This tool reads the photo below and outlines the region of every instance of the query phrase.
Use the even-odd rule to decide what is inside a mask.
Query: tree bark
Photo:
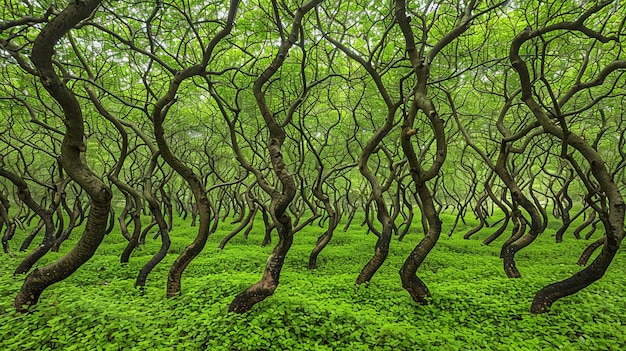
[[[268,259],[263,275],[260,281],[254,284],[235,297],[229,307],[229,311],[241,313],[249,310],[257,303],[272,295],[279,284],[280,273],[286,256],[291,246],[293,239],[293,230],[291,217],[287,214],[287,209],[295,197],[297,186],[293,176],[286,167],[283,159],[282,146],[286,136],[283,126],[277,123],[272,112],[267,104],[263,87],[277,71],[281,67],[291,48],[297,42],[302,26],[302,20],[305,14],[323,1],[321,0],[312,0],[300,6],[295,12],[291,28],[288,38],[283,38],[277,54],[269,66],[254,83],[253,90],[257,105],[269,131],[268,151],[273,170],[282,186],[281,192],[271,188],[260,175],[258,170],[248,169],[254,172],[259,183],[271,196],[270,213],[278,232],[278,242]],[[296,101],[291,107],[294,112],[300,102]]]
[[[10,205],[7,199],[1,191],[0,193],[0,232],[2,232],[2,228],[6,223],[6,228],[1,240],[4,253],[10,254],[11,253],[9,245],[9,242],[13,237],[16,228],[16,224],[9,218],[8,211]]]
[[[574,294],[602,277],[608,268],[619,248],[624,235],[625,203],[619,188],[613,179],[602,158],[595,148],[578,135],[567,129],[564,120],[557,114],[560,124],[556,125],[545,110],[543,106],[536,101],[533,95],[533,86],[526,62],[520,56],[519,49],[528,40],[556,30],[578,30],[597,40],[608,40],[599,33],[595,33],[584,26],[584,21],[604,7],[608,6],[612,2],[606,2],[597,5],[584,13],[579,19],[573,22],[564,22],[536,30],[527,29],[518,34],[511,44],[509,57],[512,65],[518,74],[522,91],[522,100],[546,132],[558,138],[563,143],[564,147],[571,147],[584,157],[589,164],[591,172],[608,202],[608,207],[599,214],[605,228],[605,242],[600,253],[589,266],[567,279],[548,285],[537,292],[531,306],[531,313],[545,313],[554,302],[563,297]],[[601,84],[608,74],[619,69],[626,69],[626,61],[618,60],[609,64],[597,74],[596,78],[588,83],[573,85],[558,102],[559,109],[573,96],[578,92],[587,87]]]
[[[158,152],[155,148],[151,147],[153,153],[147,170],[145,175],[143,196],[148,204],[149,209],[154,219],[153,223],[158,226],[161,239],[161,245],[159,250],[141,269],[136,279],[135,286],[141,289],[144,287],[148,276],[152,269],[165,258],[171,244],[168,227],[164,217],[161,212],[160,204],[153,192],[151,178],[159,156]],[[153,225],[149,225],[145,230],[148,230]]]
[[[181,278],[184,271],[189,264],[203,249],[210,233],[212,207],[203,183],[195,172],[174,155],[166,140],[163,126],[164,120],[169,109],[176,101],[176,95],[180,86],[186,79],[204,74],[215,47],[221,40],[229,34],[234,24],[234,17],[239,4],[238,0],[232,0],[228,12],[228,18],[224,28],[213,37],[205,49],[201,63],[184,69],[176,73],[169,85],[167,93],[157,101],[152,112],[152,118],[157,146],[164,160],[183,178],[190,188],[195,198],[199,213],[199,224],[196,237],[193,242],[186,247],[172,265],[168,274],[166,294],[170,298],[181,291]],[[167,216],[171,218],[172,209],[169,201],[162,197],[166,205]],[[167,195],[161,187],[162,195]],[[171,221],[169,226],[171,230]]]
[[[78,2],[72,2],[56,17],[46,24],[34,42],[31,59],[37,69],[41,82],[44,87],[62,108],[65,119],[66,132],[62,143],[60,161],[67,174],[89,195],[91,206],[83,233],[75,246],[64,256],[52,264],[35,270],[28,275],[14,301],[14,307],[19,311],[26,311],[30,305],[36,304],[42,292],[49,286],[68,277],[84,263],[92,257],[105,235],[112,192],[90,169],[83,161],[81,154],[86,150],[82,112],[75,95],[68,89],[55,72],[52,61],[52,57],[56,43],[79,22],[90,15],[100,4],[101,0],[85,0]]]

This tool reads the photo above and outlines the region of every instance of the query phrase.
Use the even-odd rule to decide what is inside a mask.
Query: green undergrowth
[[[129,264],[120,266],[119,257],[126,242],[117,231],[109,235],[94,257],[72,276],[46,290],[37,306],[27,314],[17,314],[10,305],[25,277],[12,277],[12,271],[25,254],[3,255],[0,265],[0,349],[5,350],[553,350],[626,350],[626,299],[623,289],[626,284],[626,256],[620,252],[603,279],[575,295],[558,301],[546,315],[531,315],[528,309],[536,291],[547,284],[570,276],[581,269],[576,264],[578,256],[591,241],[577,240],[567,233],[563,243],[555,245],[551,228],[518,255],[517,263],[523,278],[507,279],[503,272],[499,252],[504,236],[489,247],[480,243],[493,229],[486,229],[465,241],[461,234],[470,227],[462,227],[450,238],[444,234],[418,272],[433,294],[429,305],[417,305],[402,288],[398,272],[405,258],[422,237],[417,228],[401,242],[393,241],[388,259],[368,286],[355,286],[354,282],[360,270],[370,257],[376,237],[354,223],[347,232],[339,231],[318,259],[318,269],[309,272],[306,268],[309,253],[322,229],[311,226],[296,234],[293,246],[286,260],[280,284],[275,294],[242,315],[227,313],[229,304],[237,294],[259,279],[271,247],[261,248],[262,230],[253,231],[247,241],[238,235],[221,252],[216,246],[232,227],[226,225],[211,237],[205,249],[184,272],[182,295],[165,299],[165,282],[169,265],[195,234],[195,229],[178,220],[171,234],[173,241],[171,253],[150,275],[146,289],[141,291],[133,287],[137,272],[159,247],[159,240],[151,240],[134,253]],[[45,265],[61,255],[52,252],[41,261]],[[24,233],[18,233],[11,245],[19,246]],[[71,246],[70,242],[65,244],[61,254]]]

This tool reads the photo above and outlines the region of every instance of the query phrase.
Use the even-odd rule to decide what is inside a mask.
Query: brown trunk
[[[558,127],[553,121],[542,105],[535,100],[533,92],[533,85],[526,62],[520,56],[519,49],[527,41],[554,30],[570,29],[585,32],[584,17],[578,21],[557,23],[542,31],[529,29],[524,30],[515,37],[511,45],[509,57],[512,65],[518,74],[522,93],[522,100],[546,132],[556,137],[562,141],[564,152],[568,146],[573,148],[588,162],[591,172],[608,203],[603,205],[598,214],[604,226],[606,239],[601,252],[590,265],[570,278],[549,285],[537,292],[531,306],[531,313],[544,313],[556,301],[561,298],[575,293],[586,287],[603,276],[618,250],[624,235],[625,204],[621,193],[611,174],[606,167],[605,162],[595,148],[584,139],[567,129],[566,121],[557,111]],[[596,81],[601,84],[606,76],[613,71],[626,68],[626,61],[616,60],[607,65],[599,74]],[[586,86],[582,84],[574,84],[558,102],[561,108],[573,96]],[[598,5],[585,12],[584,16],[590,16],[604,7],[610,5],[610,1]],[[563,151],[563,156],[573,162]]]
[[[444,121],[440,118],[434,105],[427,95],[427,85],[430,75],[430,64],[439,51],[469,28],[469,12],[471,12],[470,4],[456,26],[444,35],[436,45],[425,55],[423,51],[418,52],[415,41],[415,36],[406,14],[406,4],[404,0],[396,0],[395,5],[395,11],[398,24],[403,34],[406,53],[410,60],[416,80],[414,91],[408,111],[405,111],[400,140],[403,152],[409,165],[410,173],[416,187],[416,194],[419,199],[425,236],[413,250],[406,260],[399,273],[402,281],[402,286],[409,293],[413,300],[419,303],[427,303],[430,292],[424,282],[416,276],[416,272],[436,243],[441,233],[441,221],[433,199],[433,195],[426,184],[437,177],[447,156],[447,141],[444,126]],[[414,126],[416,115],[421,112],[428,119],[430,128],[434,136],[436,147],[430,168],[424,169],[422,163],[424,154],[417,155],[414,147],[417,131]],[[453,112],[455,106],[451,105]]]
[[[430,192],[425,185],[418,188],[418,192],[422,201],[429,223],[429,228],[425,236],[406,259],[404,264],[400,271],[400,275],[403,288],[406,289],[414,301],[423,304],[427,303],[430,296],[430,291],[422,280],[417,277],[416,272],[426,258],[429,253],[435,245],[441,233],[441,222],[435,209]]]
[[[242,313],[248,311],[257,303],[272,295],[278,286],[281,270],[286,256],[285,256],[291,246],[293,239],[291,228],[290,218],[285,215],[285,219],[290,221],[285,225],[281,225],[278,230],[279,242],[273,250],[267,261],[265,269],[261,280],[251,286],[241,293],[236,296],[228,308],[230,312]]]
[[[328,244],[331,240],[333,236],[334,232],[338,225],[338,216],[335,211],[331,210],[328,214],[329,218],[328,221],[329,221],[327,230],[319,237],[309,257],[308,265],[308,269],[312,270],[317,267],[317,259],[320,253]],[[327,204],[330,206],[330,203]]]
[[[224,27],[211,40],[205,49],[201,64],[188,67],[176,73],[170,82],[167,93],[157,101],[152,112],[152,118],[156,142],[161,155],[171,168],[183,178],[192,191],[199,213],[199,224],[196,237],[192,243],[188,245],[174,262],[168,272],[166,295],[171,297],[179,293],[181,289],[181,278],[184,271],[189,264],[203,249],[210,233],[212,207],[204,185],[196,173],[173,154],[166,140],[163,126],[164,120],[172,104],[176,103],[176,95],[181,84],[186,80],[204,73],[216,45],[229,34],[234,24],[234,18],[238,5],[238,0],[232,0],[228,12],[228,17]],[[164,184],[161,184],[160,191],[168,220],[168,229],[172,228],[172,206],[167,193],[164,189]]]
[[[604,245],[606,242],[606,236],[603,236],[603,237],[597,240],[588,246],[583,252],[579,258],[577,264],[582,267],[586,266],[587,263],[592,254],[600,247]]]
[[[559,209],[559,214],[561,218],[562,222],[562,226],[558,229],[555,235],[555,240],[558,244],[563,241],[563,236],[571,224],[577,217],[571,218],[570,211],[573,206],[573,202],[568,192],[569,187],[571,183],[574,179],[574,173],[570,171],[570,175],[565,182],[562,188],[557,195],[555,199],[556,206],[554,207]],[[562,205],[564,201],[565,205]]]
[[[264,237],[261,244],[261,247],[264,247],[271,243],[271,232],[276,228],[275,224],[271,222],[268,214],[268,210],[266,210],[265,206],[261,206],[263,222],[264,222],[264,226],[265,230],[264,233]]]
[[[89,16],[100,4],[101,0],[86,0],[79,2],[71,2],[66,9],[48,23],[36,38],[33,46],[31,59],[37,68],[42,84],[62,108],[65,117],[66,133],[63,139],[60,161],[66,172],[90,197],[91,205],[84,231],[77,243],[67,254],[52,264],[35,270],[27,276],[22,287],[14,301],[14,307],[19,311],[23,311],[37,302],[42,292],[49,286],[68,277],[92,256],[105,235],[111,198],[111,190],[88,168],[80,154],[85,151],[83,119],[80,106],[74,95],[64,84],[57,75],[53,67],[52,60],[55,45],[66,33],[83,19]]]
[[[143,196],[148,204],[149,209],[155,221],[144,230],[145,231],[149,230],[154,224],[158,225],[161,241],[161,245],[159,250],[142,268],[136,279],[135,287],[144,288],[148,275],[156,265],[164,259],[169,249],[171,243],[166,222],[161,212],[159,202],[153,193],[151,178],[159,156],[157,149],[150,147],[153,153],[145,175]]]
[[[233,229],[230,233],[226,235],[219,245],[219,249],[223,249],[228,242],[237,234],[242,231],[245,227],[249,225],[257,211],[257,209],[256,205],[253,205],[245,219],[245,220],[241,221],[241,222],[237,228]]]
[[[120,231],[122,235],[127,241],[131,241],[131,236],[128,230],[128,226],[126,218],[132,209],[133,206],[131,198],[129,194],[121,189],[118,187],[124,196],[125,200],[125,205],[117,219]],[[109,178],[115,185],[115,180]]]
[[[6,229],[3,235],[1,240],[4,253],[10,253],[9,241],[11,240],[15,232],[16,226],[9,218],[8,212],[9,204],[8,200],[1,191],[0,194],[0,232],[2,231],[2,227],[6,224]]]
[[[411,204],[407,202],[408,212],[408,214],[405,220],[404,226],[402,230],[400,232],[398,236],[398,241],[402,241],[404,238],[408,233],[409,232],[413,222],[414,216],[414,212]]]
[[[78,225],[77,221],[80,215],[82,210],[81,206],[81,202],[77,194],[72,210],[70,211],[68,206],[67,206],[65,198],[62,201],[63,208],[67,213],[69,218],[69,222],[68,224],[58,237],[55,238],[53,246],[51,250],[57,253],[60,249],[60,245],[68,239],[71,233]]]
[[[192,190],[199,210],[199,224],[197,230],[197,235],[193,242],[188,245],[173,263],[168,274],[166,297],[172,297],[181,291],[181,278],[184,271],[191,261],[201,252],[205,245],[209,235],[211,216],[210,204],[203,185],[193,171],[182,163],[170,150],[165,139],[161,120],[157,117],[157,113],[155,113],[154,125],[156,138],[159,149],[164,160],[185,180]],[[169,230],[170,225],[166,226]],[[166,214],[168,207],[166,205]]]
[[[286,136],[283,126],[276,121],[273,113],[268,106],[263,88],[277,70],[281,67],[291,48],[298,40],[302,26],[302,20],[304,15],[323,0],[311,0],[300,7],[295,11],[291,29],[288,37],[282,39],[278,53],[267,68],[254,83],[253,90],[257,105],[269,131],[268,153],[275,174],[283,187],[280,192],[269,185],[259,171],[248,166],[246,168],[254,173],[260,185],[272,198],[269,210],[278,232],[279,241],[269,257],[261,280],[250,287],[235,297],[229,307],[229,311],[241,313],[249,310],[257,303],[272,295],[279,284],[280,273],[286,256],[291,246],[293,239],[293,230],[291,217],[287,213],[287,209],[295,197],[297,186],[293,176],[286,167],[283,159],[282,146]],[[289,108],[294,112],[302,101],[298,100]],[[239,153],[238,157],[242,164],[246,164]]]
[[[63,181],[59,181],[56,185],[56,191],[49,209],[46,210],[34,201],[31,196],[26,183],[15,183],[18,187],[23,189],[21,193],[27,206],[37,213],[41,218],[40,224],[45,228],[44,233],[44,237],[42,243],[26,256],[16,268],[14,272],[15,275],[27,273],[40,258],[50,251],[54,243],[54,235],[55,229],[53,219],[54,210],[59,204],[61,200],[62,194],[69,180]]]
[[[41,205],[34,200],[31,195],[30,190],[26,182],[16,174],[4,169],[0,164],[0,176],[4,177],[11,181],[18,189],[18,196],[20,200],[41,218],[39,225],[46,227],[43,242],[23,259],[14,271],[14,275],[24,274],[28,272],[37,261],[49,251],[53,243],[54,225],[52,217],[53,211],[60,201],[60,191],[56,192],[49,210],[44,209]],[[57,189],[61,191],[67,182],[61,182],[57,185]]]
[[[463,238],[467,240],[468,239],[473,235],[478,232],[485,226],[486,222],[484,214],[482,207],[484,202],[487,198],[489,194],[484,194],[477,202],[476,206],[474,208],[474,212],[479,220],[479,224],[475,227],[473,228],[465,234],[464,234]]]
[[[581,239],[581,232],[587,227],[594,221],[596,217],[596,213],[594,209],[590,209],[589,215],[587,219],[586,219],[574,230],[573,234],[576,239]]]
[[[529,215],[531,220],[529,230],[524,234],[526,225],[526,221],[519,211],[520,226],[524,231],[519,231],[509,240],[504,244],[501,253],[501,257],[503,258],[504,270],[509,278],[518,278],[522,275],[516,267],[515,258],[516,253],[532,243],[542,231],[543,226],[542,219],[540,212],[532,202],[524,195],[517,182],[511,175],[506,166],[508,155],[508,149],[507,144],[503,140],[495,170],[495,171],[511,192],[511,196],[515,204],[519,204]]]
[[[44,222],[40,219],[36,226],[29,234],[24,240],[21,245],[19,251],[26,251],[34,239],[39,233],[44,226]],[[54,239],[53,234],[54,236],[54,230],[52,232],[52,243]],[[53,228],[54,229],[54,225],[52,222]]]
[[[482,243],[485,245],[489,245],[494,241],[500,237],[506,230],[510,221],[510,214],[506,213],[506,216],[502,222],[502,223],[490,236],[484,239]]]
[[[131,214],[131,218],[133,223],[133,232],[128,243],[120,257],[120,263],[128,263],[131,255],[135,248],[139,247],[139,240],[142,232],[141,217],[141,211],[142,205],[141,194],[136,190],[124,183],[118,181],[116,184],[114,180],[117,187],[129,193],[131,195],[126,199],[132,204],[133,210]]]
[[[425,184],[436,176],[447,155],[447,146],[443,124],[430,100],[418,93],[415,100],[406,116],[401,135],[401,145],[410,167],[410,173],[415,183],[416,193],[420,200],[422,216],[427,222],[425,236],[406,259],[399,273],[402,281],[402,285],[416,302],[423,304],[427,302],[430,292],[424,282],[416,276],[417,271],[439,239],[442,228],[442,224],[435,206],[431,192]],[[416,155],[412,139],[414,118],[418,110],[422,111],[429,117],[430,123],[436,138],[437,154],[436,162],[427,170],[423,169]],[[404,21],[406,18],[401,17]]]
[[[295,194],[296,186],[292,176],[286,168],[282,158],[281,149],[282,140],[271,138],[268,148],[273,167],[283,186],[282,192],[275,191],[272,195],[272,201],[269,209],[277,228],[279,240],[268,259],[266,265],[262,278],[256,283],[235,297],[229,307],[229,311],[233,312],[242,313],[247,311],[257,303],[272,295],[279,284],[280,275],[285,258],[293,242],[293,236],[291,219],[286,211]],[[270,128],[270,135],[277,133]]]
[[[556,301],[561,298],[574,294],[588,286],[602,277],[606,271],[617,251],[617,247],[605,244],[599,256],[586,268],[567,279],[549,285],[538,291],[531,305],[531,313],[537,314],[547,312],[550,306]]]
[[[356,284],[361,284],[369,282],[377,271],[382,265],[388,256],[390,243],[392,235],[392,228],[390,222],[390,218],[388,215],[383,219],[379,214],[379,219],[383,227],[377,240],[375,246],[374,255],[366,264],[362,269],[356,280]]]

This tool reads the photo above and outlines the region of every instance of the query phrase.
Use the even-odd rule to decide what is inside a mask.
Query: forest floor
[[[216,246],[233,226],[225,225],[212,235],[204,251],[192,262],[183,275],[182,295],[165,299],[165,283],[169,265],[195,235],[195,228],[177,219],[171,234],[173,241],[170,253],[153,271],[143,292],[133,287],[136,276],[142,266],[159,247],[159,240],[151,240],[133,253],[129,264],[120,265],[119,257],[126,243],[119,232],[109,234],[94,257],[72,276],[46,290],[29,314],[17,314],[11,304],[25,277],[12,275],[12,271],[26,254],[17,251],[24,233],[20,233],[11,241],[14,257],[2,253],[0,263],[0,349],[5,350],[516,350],[626,350],[626,255],[622,249],[603,278],[577,294],[557,301],[547,314],[530,315],[529,308],[536,291],[547,284],[566,278],[581,269],[576,263],[579,255],[591,241],[575,240],[569,232],[562,243],[554,244],[554,228],[550,228],[529,247],[518,253],[516,262],[523,278],[507,279],[503,271],[499,251],[504,237],[487,247],[480,242],[494,230],[487,228],[467,240],[462,240],[464,226],[449,238],[445,232],[417,273],[433,293],[430,305],[417,305],[402,288],[398,272],[405,258],[422,236],[417,224],[401,243],[393,239],[389,258],[368,286],[355,286],[354,282],[360,270],[371,256],[376,238],[355,221],[347,232],[339,231],[318,259],[318,269],[310,272],[306,267],[309,253],[322,229],[312,225],[297,233],[284,267],[280,284],[275,294],[242,315],[227,313],[228,305],[237,294],[259,279],[272,246],[261,248],[262,234],[255,229],[246,242],[239,234],[221,252]],[[60,253],[49,253],[40,264],[52,261],[73,245],[72,241],[64,244]],[[444,218],[444,223],[451,223],[454,218]],[[76,231],[71,239],[76,240],[80,232]]]

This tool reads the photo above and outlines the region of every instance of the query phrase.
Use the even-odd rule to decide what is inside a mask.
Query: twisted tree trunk
[[[624,223],[626,206],[620,190],[597,150],[584,139],[567,128],[566,120],[556,110],[557,126],[551,117],[555,112],[548,113],[533,95],[533,83],[526,63],[519,54],[520,47],[527,41],[553,31],[562,30],[568,30],[579,31],[595,40],[607,42],[611,39],[586,27],[584,23],[588,18],[612,3],[608,1],[597,5],[588,10],[575,21],[558,23],[553,25],[535,30],[527,29],[518,34],[511,44],[509,57],[512,65],[518,74],[522,93],[522,100],[546,132],[561,140],[564,149],[563,156],[572,163],[576,163],[573,159],[567,156],[566,149],[570,147],[577,151],[588,162],[591,173],[597,182],[608,203],[606,207],[595,206],[605,228],[605,241],[600,253],[589,266],[567,279],[548,285],[537,292],[531,306],[531,313],[545,313],[552,304],[560,298],[574,294],[602,277],[608,268],[619,248],[624,235]],[[558,109],[562,108],[569,100],[573,96],[582,90],[603,83],[607,76],[613,72],[626,69],[626,60],[616,60],[607,65],[589,82],[575,84],[568,90],[558,102]]]
[[[257,282],[235,297],[228,310],[239,313],[247,311],[257,303],[272,295],[279,284],[280,275],[284,261],[293,241],[293,229],[291,217],[287,213],[288,208],[295,196],[297,187],[293,176],[286,167],[284,162],[281,148],[286,137],[283,126],[277,123],[272,112],[267,104],[263,87],[283,64],[293,44],[297,42],[302,26],[303,16],[323,0],[311,0],[300,7],[295,11],[291,29],[288,37],[282,40],[278,53],[268,67],[254,83],[253,90],[257,104],[269,131],[268,151],[273,169],[282,186],[281,192],[272,188],[265,180],[257,169],[247,168],[254,173],[263,189],[271,195],[271,201],[269,211],[278,232],[278,242],[268,259],[262,278]],[[302,101],[298,100],[291,106],[290,111],[294,111]]]
[[[66,132],[62,143],[60,161],[67,174],[89,195],[91,205],[84,231],[77,243],[67,254],[52,264],[35,270],[28,275],[14,302],[14,307],[19,311],[23,311],[37,302],[42,292],[49,286],[68,277],[84,263],[92,257],[104,237],[108,221],[110,203],[112,195],[107,185],[89,169],[81,155],[86,149],[82,111],[78,101],[72,91],[70,91],[56,73],[52,61],[55,46],[63,36],[82,20],[88,17],[99,5],[102,0],[87,0],[72,3],[45,26],[35,40],[31,59],[37,69],[42,85],[58,103],[62,107],[65,119]]]

